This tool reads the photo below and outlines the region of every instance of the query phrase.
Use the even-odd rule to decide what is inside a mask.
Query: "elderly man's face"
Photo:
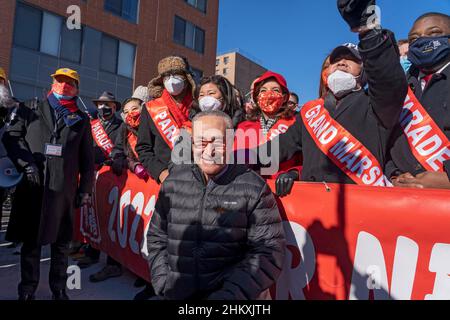
[[[193,150],[195,162],[206,175],[213,176],[219,173],[225,167],[227,158],[226,151],[226,122],[222,118],[215,116],[206,116],[194,122],[193,127]]]

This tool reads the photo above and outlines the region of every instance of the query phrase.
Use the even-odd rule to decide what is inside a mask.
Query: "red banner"
[[[280,200],[280,209],[284,218],[287,246],[284,269],[271,295],[276,299],[415,299],[450,299],[450,191],[375,188],[350,185],[330,185],[307,183],[297,183],[290,196]],[[133,272],[149,280],[147,260],[146,234],[156,201],[159,188],[152,180],[146,183],[133,175],[117,177],[103,168],[98,177],[96,191],[96,210],[80,217],[81,227],[86,238],[100,239],[99,243],[92,244],[112,256]],[[90,235],[89,230],[99,233]],[[92,222],[94,226],[85,225]]]

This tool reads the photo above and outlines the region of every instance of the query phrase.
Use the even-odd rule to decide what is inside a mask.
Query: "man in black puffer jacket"
[[[181,300],[185,299],[240,300],[252,300],[257,299],[274,284],[281,272],[284,257],[285,243],[281,219],[274,196],[265,181],[254,172],[244,166],[223,164],[227,158],[225,138],[225,130],[233,128],[231,119],[225,114],[219,111],[199,113],[193,120],[193,145],[195,164],[173,166],[168,177],[162,185],[147,237],[152,281],[156,294],[165,299]]]

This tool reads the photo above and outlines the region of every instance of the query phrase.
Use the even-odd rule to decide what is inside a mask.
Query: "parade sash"
[[[102,150],[106,157],[110,157],[114,147],[113,143],[104,129],[99,119],[94,119],[92,120],[91,121],[91,126],[93,138],[96,143],[100,148]]]
[[[302,108],[301,115],[306,128],[320,150],[341,170],[358,185],[369,186],[390,186],[392,185],[384,175],[382,168],[375,156],[359,141],[349,132],[334,119],[333,119],[325,108],[323,99],[319,99],[308,103]]]
[[[440,172],[444,172],[444,166],[443,162],[450,159],[450,141],[414,95],[413,91],[409,88],[400,118],[400,122],[409,145],[411,151],[416,159],[427,171]]]
[[[279,135],[285,133],[289,128],[291,126],[295,123],[295,117],[293,117],[289,119],[281,119],[276,122],[268,132],[266,136],[264,142],[263,140],[261,144],[265,143],[268,140],[272,140],[278,136]]]
[[[161,136],[170,148],[173,150],[176,139],[179,135],[180,129],[177,125],[175,120],[171,114],[168,107],[164,103],[163,99],[158,99],[148,102],[146,105],[148,112]]]
[[[137,144],[137,136],[135,135],[130,131],[131,132],[128,132],[127,140],[133,153],[136,157],[138,160],[139,158],[139,157],[135,149]]]

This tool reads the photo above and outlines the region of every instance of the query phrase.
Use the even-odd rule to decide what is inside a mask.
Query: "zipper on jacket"
[[[199,280],[199,261],[200,245],[202,222],[205,201],[206,197],[207,189],[207,185],[203,184],[202,189],[203,187],[203,191],[202,195],[200,212],[199,216],[199,220],[197,224],[197,232],[196,245],[194,254],[195,266],[195,282],[196,292],[198,292],[200,287]]]

